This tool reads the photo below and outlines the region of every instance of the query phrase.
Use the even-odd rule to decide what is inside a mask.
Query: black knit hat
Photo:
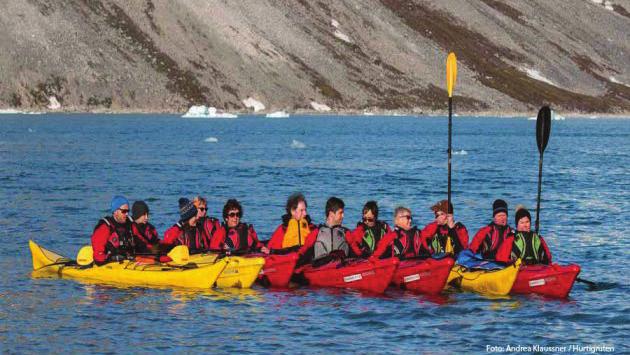
[[[179,203],[180,221],[187,221],[197,215],[197,210],[193,203],[193,202],[186,198],[180,198]]]
[[[133,203],[132,210],[132,219],[135,220],[144,215],[145,214],[149,213],[149,208],[147,204],[143,201],[136,201]]]
[[[503,200],[502,199],[498,199],[493,202],[493,217],[497,214],[501,212],[508,214],[508,207],[507,203]]]
[[[531,217],[530,213],[524,206],[520,206],[520,208],[517,208],[515,215],[515,224],[518,225],[519,220],[523,218],[523,217],[527,217],[530,221],[531,223]]]

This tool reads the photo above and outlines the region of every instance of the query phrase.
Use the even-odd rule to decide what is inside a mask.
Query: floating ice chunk
[[[319,112],[327,112],[331,111],[331,108],[328,106],[327,105],[318,103],[314,101],[311,101],[310,104],[313,109]]]
[[[353,42],[348,35],[345,34],[337,29],[334,32],[334,36],[339,39],[345,42],[352,44]]]
[[[0,109],[0,114],[18,114],[22,113],[21,111],[13,109]]]
[[[209,137],[205,139],[204,142],[211,143],[218,143],[218,138],[214,137]]]
[[[267,119],[268,118],[286,118],[290,117],[289,113],[288,113],[284,111],[277,111],[272,113],[266,114]]]
[[[552,113],[551,118],[553,120],[565,120],[565,117],[559,114],[552,110],[551,113]]]
[[[339,26],[339,22],[334,19],[331,20],[331,25],[336,28],[340,27]]]
[[[528,120],[533,120],[533,121],[537,120],[537,117],[535,116],[531,116],[533,117],[528,117]]]
[[[60,104],[55,96],[51,96],[47,99],[49,99],[49,106],[48,104],[47,108],[53,110],[57,110],[61,108],[61,104]]]
[[[251,108],[256,112],[260,111],[265,109],[265,105],[259,101],[251,97],[247,97],[249,98],[242,100],[243,104],[248,108]]]
[[[304,144],[303,142],[293,139],[291,144],[290,147],[294,149],[302,149],[306,148],[305,142]]]
[[[544,82],[550,85],[557,86],[557,85],[547,78],[540,74],[540,72],[534,69],[526,68],[520,68],[521,71],[526,73],[526,75],[533,79]]]
[[[194,105],[190,107],[187,113],[182,116],[184,118],[234,118],[238,117],[237,115],[218,111],[215,107],[207,107],[204,105],[200,105],[196,106]]]
[[[31,133],[35,132],[34,131],[32,128],[28,128],[28,132]]]
[[[372,112],[368,111],[364,111],[363,114],[365,116],[373,116],[376,115]]]
[[[462,149],[462,150],[457,151],[453,151],[452,155],[468,155],[468,152],[467,151]]]

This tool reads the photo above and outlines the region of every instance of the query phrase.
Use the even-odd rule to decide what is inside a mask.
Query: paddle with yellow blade
[[[446,69],[446,78],[448,97],[449,120],[448,129],[448,206],[451,206],[451,171],[452,149],[452,95],[456,80],[457,72],[457,62],[455,54],[452,52],[447,56]]]
[[[177,245],[166,255],[172,259],[172,264],[177,265],[185,265],[189,263],[189,250],[187,246],[183,245]],[[79,251],[77,257],[77,263],[82,266],[90,265],[93,261],[93,251],[92,246],[83,246]]]

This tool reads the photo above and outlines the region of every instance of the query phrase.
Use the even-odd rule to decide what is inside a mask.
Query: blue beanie
[[[129,205],[129,201],[124,197],[119,195],[115,196],[114,196],[111,202],[111,212],[112,214],[118,209],[122,206],[126,204]]]
[[[178,202],[179,206],[180,217],[180,221],[184,221],[185,222],[189,220],[193,217],[197,215],[197,210],[193,203],[193,202],[186,198],[180,198]]]

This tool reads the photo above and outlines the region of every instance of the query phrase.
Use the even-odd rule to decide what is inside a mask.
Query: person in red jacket
[[[345,205],[343,201],[336,197],[330,197],[327,202],[325,207],[326,219],[326,223],[320,225],[310,232],[304,244],[298,251],[299,256],[306,256],[300,261],[303,262],[321,260],[334,253],[342,253],[344,257],[349,257],[351,248],[351,234],[350,230],[342,226]],[[361,253],[357,248],[354,253]]]
[[[463,250],[468,248],[468,244],[469,236],[466,228],[462,223],[454,221],[453,210],[453,205],[449,204],[447,200],[441,200],[430,208],[435,213],[435,220],[427,225],[421,232],[421,237],[425,240],[430,253],[435,254],[444,253],[456,256]]]
[[[143,201],[135,201],[132,206],[131,213],[131,217],[133,221],[131,227],[135,245],[135,251],[138,253],[151,253],[159,245],[160,241],[158,233],[156,229],[149,221],[149,206]]]
[[[220,226],[220,221],[216,218],[207,216],[207,200],[201,196],[197,196],[193,199],[193,203],[198,212],[197,213],[197,221],[196,226],[203,239],[209,241],[210,245],[212,242],[213,236]]]
[[[551,264],[552,260],[552,255],[543,237],[539,235],[535,232],[531,231],[531,216],[528,210],[523,205],[517,206],[515,215],[516,231],[513,237],[507,239],[505,243],[509,245],[510,252],[510,260],[514,260],[521,259],[524,265],[541,264]]]
[[[394,223],[395,227],[393,231],[385,235],[378,244],[370,260],[374,260],[383,257],[397,257],[401,259],[420,256],[430,256],[425,242],[416,226],[412,226],[412,216],[411,211],[408,207],[398,206],[394,212]]]
[[[193,203],[186,198],[179,198],[179,205],[180,221],[166,231],[162,244],[171,247],[179,245],[184,245],[188,247],[190,254],[196,254],[205,252],[209,250],[210,242],[199,230],[196,226],[197,224],[197,210]]]
[[[124,196],[114,196],[110,205],[112,215],[102,218],[97,224],[94,229],[91,240],[93,251],[93,257],[95,264],[102,265],[111,261],[121,261],[130,258],[134,255],[134,240],[131,229],[131,222],[128,217],[129,209],[129,202]]]
[[[311,220],[307,213],[307,202],[303,194],[296,193],[289,196],[286,203],[286,214],[282,216],[282,223],[276,229],[272,235],[266,247],[262,247],[261,251],[265,253],[285,253],[297,250],[303,245],[307,236],[315,227],[311,222]]]
[[[507,204],[504,200],[498,199],[493,202],[493,221],[488,225],[480,229],[475,235],[470,245],[470,250],[474,253],[480,253],[484,259],[500,261],[501,262],[508,262],[510,257],[511,247],[510,243],[503,243],[509,238],[513,238],[514,234],[513,230],[507,223]]]
[[[224,206],[223,211],[223,217],[224,221],[217,230],[211,242],[210,246],[211,250],[228,250],[238,252],[252,252],[257,251],[264,245],[259,241],[253,225],[240,222],[243,215],[243,209],[240,203],[235,199],[229,199]]]
[[[372,254],[379,242],[386,234],[391,232],[391,229],[386,222],[378,220],[379,209],[376,201],[368,201],[364,206],[362,212],[362,221],[358,222],[356,227],[351,233],[353,242],[357,250],[361,250],[359,256],[366,257]]]

